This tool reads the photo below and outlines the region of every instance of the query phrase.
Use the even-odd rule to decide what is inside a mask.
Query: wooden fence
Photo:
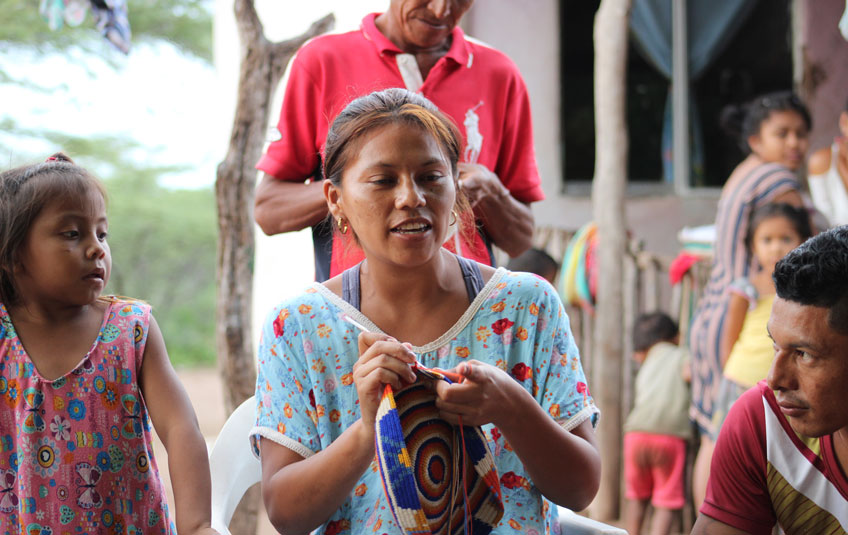
[[[660,310],[667,313],[679,324],[682,343],[687,340],[689,328],[698,300],[709,276],[710,261],[706,259],[696,262],[683,277],[679,283],[672,286],[669,277],[669,269],[674,258],[644,250],[643,242],[629,241],[624,262],[624,321],[621,331],[624,350],[620,358],[623,374],[622,404],[620,408],[623,422],[632,407],[636,367],[632,359],[632,327],[637,316],[642,313]],[[567,306],[566,309],[591,391],[593,387],[592,377],[595,360],[593,354],[593,335],[595,323],[594,313],[578,306]],[[557,261],[561,263],[568,243],[575,232],[552,227],[542,227],[537,229],[533,245],[546,251]],[[687,506],[684,510],[682,529],[688,533],[695,515],[691,507],[691,500],[687,500]],[[691,465],[695,453],[690,449],[687,471],[687,495],[689,494]],[[602,411],[614,410],[609,407],[602,407]]]

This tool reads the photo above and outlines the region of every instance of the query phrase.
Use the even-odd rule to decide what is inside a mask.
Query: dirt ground
[[[223,403],[223,395],[222,384],[217,370],[213,368],[199,368],[201,369],[178,370],[178,374],[190,397],[199,421],[200,428],[210,449],[213,445],[218,433],[226,419]],[[167,464],[167,456],[161,443],[157,440],[153,447],[163,481],[168,491],[169,503],[174,504]],[[260,516],[256,535],[271,535],[276,533],[262,510]]]

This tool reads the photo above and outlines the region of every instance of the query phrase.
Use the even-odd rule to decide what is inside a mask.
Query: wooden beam
[[[628,26],[631,0],[602,0],[595,19],[594,35],[595,53],[594,89],[596,134],[596,159],[592,195],[594,217],[598,226],[599,244],[598,248],[599,278],[593,351],[595,399],[602,412],[598,432],[603,467],[600,490],[592,507],[593,514],[602,520],[618,519],[620,508],[620,494],[622,418],[623,311],[623,267],[626,241],[624,207],[624,197],[626,189],[628,142],[626,119],[626,67],[628,48]]]

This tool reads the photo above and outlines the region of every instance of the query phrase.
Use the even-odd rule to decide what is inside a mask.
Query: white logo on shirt
[[[483,137],[479,129],[479,117],[475,110],[484,104],[481,100],[476,106],[468,109],[465,115],[464,124],[466,132],[466,146],[464,154],[464,161],[468,163],[476,163],[479,157],[482,147]]]

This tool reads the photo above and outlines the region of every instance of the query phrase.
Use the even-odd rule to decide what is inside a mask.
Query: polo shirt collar
[[[404,53],[400,49],[376,28],[375,20],[379,13],[372,13],[367,15],[362,19],[361,26],[361,30],[365,38],[374,44],[375,47],[381,55],[385,53],[397,54]],[[450,49],[444,57],[453,61],[461,65],[467,64],[470,56],[469,46],[460,27],[456,26],[452,32],[452,43]]]

